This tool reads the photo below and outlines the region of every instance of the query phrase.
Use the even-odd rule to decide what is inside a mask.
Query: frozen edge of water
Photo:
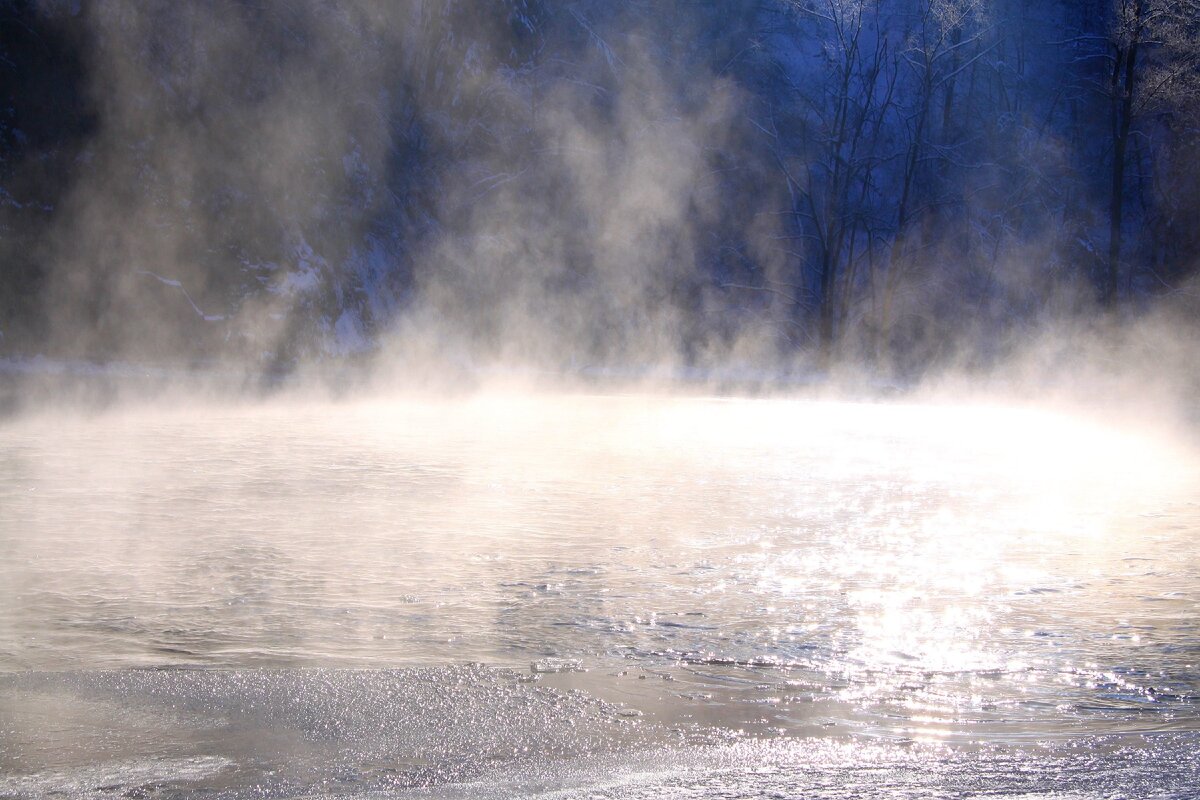
[[[1180,798],[1194,796],[1200,784],[1200,733],[1081,737],[1015,745],[955,745],[848,738],[731,739],[720,734],[683,741],[674,733],[616,715],[614,707],[580,692],[562,692],[524,682],[516,672],[477,666],[384,670],[138,670],[0,675],[0,730],[8,744],[0,748],[0,797],[127,798],[423,797],[448,799],[521,797],[572,798],[744,797],[799,796],[829,800],[869,797]],[[39,769],[21,771],[22,753],[43,759]],[[108,754],[90,755],[86,742]]]

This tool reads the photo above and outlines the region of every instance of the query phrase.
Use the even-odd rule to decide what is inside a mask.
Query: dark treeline
[[[267,367],[373,350],[383,341],[471,359],[498,358],[560,368],[670,361],[685,366],[802,359],[815,366],[847,362],[906,372],[952,358],[986,362],[1032,331],[1055,321],[1128,316],[1163,303],[1187,304],[1200,254],[1200,3],[1195,0],[740,0],[502,0],[113,2],[4,0],[0,5],[0,354],[102,359],[244,359]]]

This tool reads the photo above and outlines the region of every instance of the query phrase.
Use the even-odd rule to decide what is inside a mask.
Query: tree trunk
[[[1138,0],[1135,32],[1126,48],[1118,48],[1118,57],[1114,67],[1112,82],[1113,98],[1113,125],[1114,147],[1109,222],[1109,246],[1106,273],[1104,277],[1101,300],[1104,307],[1113,308],[1117,303],[1120,272],[1120,258],[1122,247],[1123,220],[1126,158],[1131,128],[1135,78],[1141,22],[1144,14],[1142,1]]]
[[[927,66],[922,95],[915,125],[914,135],[907,156],[902,184],[902,190],[897,212],[897,222],[886,271],[884,295],[879,322],[874,332],[873,352],[876,365],[882,363],[883,348],[887,346],[890,337],[891,313],[894,299],[899,286],[900,272],[903,255],[904,232],[908,223],[910,202],[920,158],[922,140],[932,92],[931,67]]]

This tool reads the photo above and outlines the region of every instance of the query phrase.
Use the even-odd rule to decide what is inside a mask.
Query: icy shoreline
[[[5,744],[0,750],[0,795],[13,798],[188,797],[222,798],[329,797],[723,797],[802,796],[812,798],[951,796],[1028,797],[1049,793],[1076,798],[1189,796],[1200,782],[1196,733],[1070,738],[1018,746],[952,746],[932,741],[890,741],[860,737],[741,737],[727,731],[694,731],[687,736],[618,714],[618,709],[579,691],[562,692],[537,685],[508,670],[471,665],[390,670],[136,670],[0,675],[0,695]]]

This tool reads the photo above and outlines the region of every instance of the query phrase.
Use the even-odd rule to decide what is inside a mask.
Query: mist
[[[0,0],[0,797],[312,797],[985,796],[1193,796],[1198,782],[1200,593],[1200,0]]]
[[[471,387],[498,380],[688,384],[713,388],[889,392],[931,387],[1115,397],[1153,391],[1179,404],[1195,389],[1198,242],[1184,221],[1200,212],[1195,198],[1196,32],[1181,5],[1163,4],[1171,39],[1133,66],[1130,107],[1113,104],[1095,64],[1131,43],[1119,11],[1066,1],[1032,10],[1019,3],[662,3],[280,2],[97,3],[5,2],[8,114],[2,132],[6,274],[0,287],[0,347],[8,383],[63,385],[60,378],[113,376],[129,395],[186,380],[234,393],[316,383],[343,392],[363,387]]]

